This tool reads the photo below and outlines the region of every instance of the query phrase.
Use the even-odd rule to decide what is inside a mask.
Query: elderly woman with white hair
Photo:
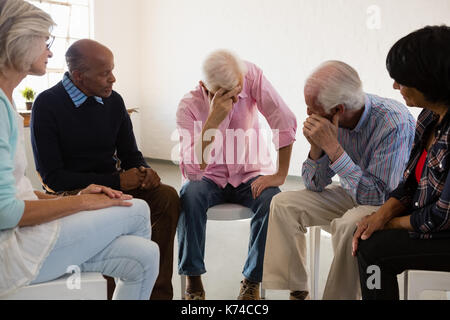
[[[159,251],[157,245],[150,240],[149,208],[145,202],[105,187],[93,185],[74,196],[60,198],[33,191],[30,181],[25,176],[26,160],[24,146],[23,119],[17,111],[12,98],[13,91],[27,75],[45,75],[47,60],[52,57],[50,47],[52,38],[49,32],[54,23],[49,15],[27,2],[20,0],[0,0],[0,297],[14,293],[20,287],[52,280],[64,275],[69,267],[77,266],[84,272],[98,272],[120,279],[114,295],[114,299],[148,299],[158,274],[159,262]]]
[[[396,101],[365,93],[357,71],[342,61],[327,61],[317,68],[306,82],[304,91],[308,117],[304,124],[303,133],[311,146],[309,155],[303,166],[302,175],[306,190],[286,192],[278,195],[272,200],[264,269],[264,284],[267,289],[291,290],[290,299],[299,300],[308,298],[309,293],[306,260],[306,233],[308,227],[322,226],[331,233],[334,255],[324,292],[323,298],[335,300],[341,299],[348,300],[360,298],[360,291],[357,260],[352,257],[352,239],[356,224],[361,218],[377,210],[385,201],[390,192],[396,188],[402,177],[402,173],[407,163],[415,132],[415,120],[404,105]],[[332,178],[337,175],[340,180],[340,186],[332,185]]]
[[[180,195],[182,206],[178,227],[179,253],[179,273],[187,276],[187,286],[186,299],[205,299],[205,293],[200,276],[206,272],[204,258],[207,211],[210,207],[227,202],[238,203],[251,209],[254,213],[251,223],[251,231],[248,256],[243,272],[244,277],[238,299],[247,300],[259,299],[259,288],[262,277],[262,272],[269,207],[273,196],[280,192],[279,186],[284,183],[288,173],[290,158],[297,127],[295,116],[257,66],[249,62],[243,61],[234,54],[225,50],[218,50],[209,55],[204,63],[204,78],[200,85],[184,97],[180,103],[177,114],[177,125],[180,132],[182,148],[180,166],[186,182],[183,186]],[[278,170],[273,169],[271,160],[267,159],[268,149],[261,136],[258,118],[259,112],[263,115],[272,129],[276,132],[273,141],[279,156]]]

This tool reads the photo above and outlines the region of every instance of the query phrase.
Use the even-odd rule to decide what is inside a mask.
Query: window
[[[15,92],[14,99],[17,104],[17,108],[22,110],[25,109],[25,101],[20,92],[26,87],[32,88],[37,94],[53,86],[60,81],[61,81],[64,73],[67,69],[65,61],[65,52],[71,44],[80,39],[93,37],[91,10],[92,6],[90,0],[26,0],[49,13],[57,25],[53,29],[51,33],[55,36],[55,40],[51,48],[53,55],[48,64],[47,75],[41,77],[29,76],[22,82]]]

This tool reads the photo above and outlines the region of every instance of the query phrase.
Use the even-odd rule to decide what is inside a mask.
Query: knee
[[[389,242],[384,240],[386,236],[384,231],[379,231],[372,234],[370,238],[366,240],[359,240],[358,245],[358,251],[357,249],[358,258],[362,259],[372,265],[377,265],[381,266],[385,253],[385,249]]]
[[[142,262],[145,267],[146,265],[146,269],[156,269],[157,272],[159,268],[160,256],[160,252],[159,247],[156,242],[152,241],[147,241],[146,243],[146,247],[145,254],[142,255]]]
[[[135,220],[138,226],[143,226],[149,229],[150,229],[151,223],[150,213],[150,209],[146,201],[139,199],[134,199],[130,202],[132,202],[131,212],[130,216],[131,216],[136,219]]]
[[[180,199],[177,191],[173,187],[164,185],[165,186],[162,186],[165,196],[171,203],[175,203],[179,204],[180,203]]]
[[[136,209],[134,210],[136,215],[141,216],[144,218],[149,218],[150,216],[150,209],[146,201],[139,199],[134,199],[130,201],[133,203],[132,208]]]
[[[158,193],[158,197],[170,204],[175,204],[179,205],[180,201],[180,199],[178,193],[173,187],[166,185],[162,185],[157,189]]]
[[[129,246],[128,255],[128,259],[125,259],[125,264],[124,265],[128,279],[133,280],[140,280],[146,274],[150,272],[155,273],[155,277],[159,272],[159,268],[160,256],[159,249],[158,245],[154,242],[150,240],[144,238],[138,237],[129,238],[125,239],[125,240]]]
[[[207,182],[203,181],[188,181],[182,188],[180,194],[181,207],[185,210],[189,208],[197,208],[207,201],[208,196],[211,190]],[[197,211],[199,210],[194,210]]]
[[[161,196],[163,199],[167,204],[168,208],[174,208],[171,210],[167,210],[166,214],[172,215],[174,219],[175,218],[178,218],[181,205],[180,198],[177,191],[172,187],[166,185],[162,185],[161,188]]]
[[[135,258],[143,268],[144,270],[151,269],[159,269],[160,251],[158,245],[153,241],[146,239],[142,238],[137,241],[138,243],[132,247],[135,255]]]
[[[283,192],[274,196],[271,201],[270,208],[271,214],[276,215],[283,213],[285,210],[289,205],[288,197],[287,192]]]
[[[283,192],[278,194],[273,197],[270,206],[270,216],[279,219],[285,219],[292,216],[296,215],[298,217],[303,211],[303,206],[299,206],[297,200],[293,202],[293,199],[296,199],[301,196],[299,192]]]
[[[277,195],[281,193],[280,189],[271,187],[263,191],[260,196],[256,200],[258,206],[263,208],[268,214],[273,200]]]
[[[149,200],[149,205],[152,206],[152,222],[155,223],[161,218],[166,220],[167,219],[177,221],[179,216],[180,210],[180,199],[177,191],[173,187],[166,185],[162,185],[155,190],[148,191],[152,196],[145,197]]]
[[[338,235],[339,235],[341,239],[342,237],[347,238],[353,238],[353,235],[356,230],[357,226],[355,221],[341,218],[337,218],[332,221],[330,225],[333,236]]]
[[[190,199],[195,197],[206,192],[207,192],[208,189],[206,181],[200,180],[198,181],[187,181],[183,186],[180,193],[182,202],[185,199]]]

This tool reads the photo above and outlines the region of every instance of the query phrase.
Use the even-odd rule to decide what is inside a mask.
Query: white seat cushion
[[[221,221],[243,220],[252,218],[254,212],[250,209],[241,205],[237,204],[226,203],[212,207],[207,211],[208,220]]]

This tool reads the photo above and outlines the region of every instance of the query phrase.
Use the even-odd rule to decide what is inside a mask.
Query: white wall
[[[125,102],[127,108],[133,108],[140,107],[140,112],[143,106],[140,87],[141,83],[140,79],[142,71],[141,65],[142,61],[141,51],[142,43],[141,27],[140,23],[141,15],[141,0],[131,0],[127,1],[119,0],[93,0],[93,7],[94,29],[94,39],[109,47],[113,51],[115,60],[115,68],[114,73],[117,80],[114,89],[121,94]],[[142,148],[141,126],[140,125],[141,118],[140,113],[132,115],[134,129],[138,144]]]
[[[401,37],[427,24],[450,24],[450,0],[442,0],[237,0],[130,0],[125,2],[118,0],[96,0],[95,22],[97,39],[109,43],[116,54],[118,89],[129,103],[142,106],[140,135],[145,156],[170,160],[172,148],[176,143],[169,140],[175,129],[175,115],[178,103],[184,94],[195,86],[200,78],[200,68],[203,58],[211,51],[218,48],[230,48],[243,58],[258,64],[297,116],[299,127],[291,167],[290,174],[299,175],[302,162],[307,156],[310,147],[300,132],[307,111],[302,95],[303,84],[309,73],[324,60],[337,59],[347,62],[358,70],[368,92],[401,100],[401,96],[392,89],[392,84],[385,67],[385,58],[390,47]],[[381,10],[380,29],[372,29],[376,12],[367,10],[372,4]]]

